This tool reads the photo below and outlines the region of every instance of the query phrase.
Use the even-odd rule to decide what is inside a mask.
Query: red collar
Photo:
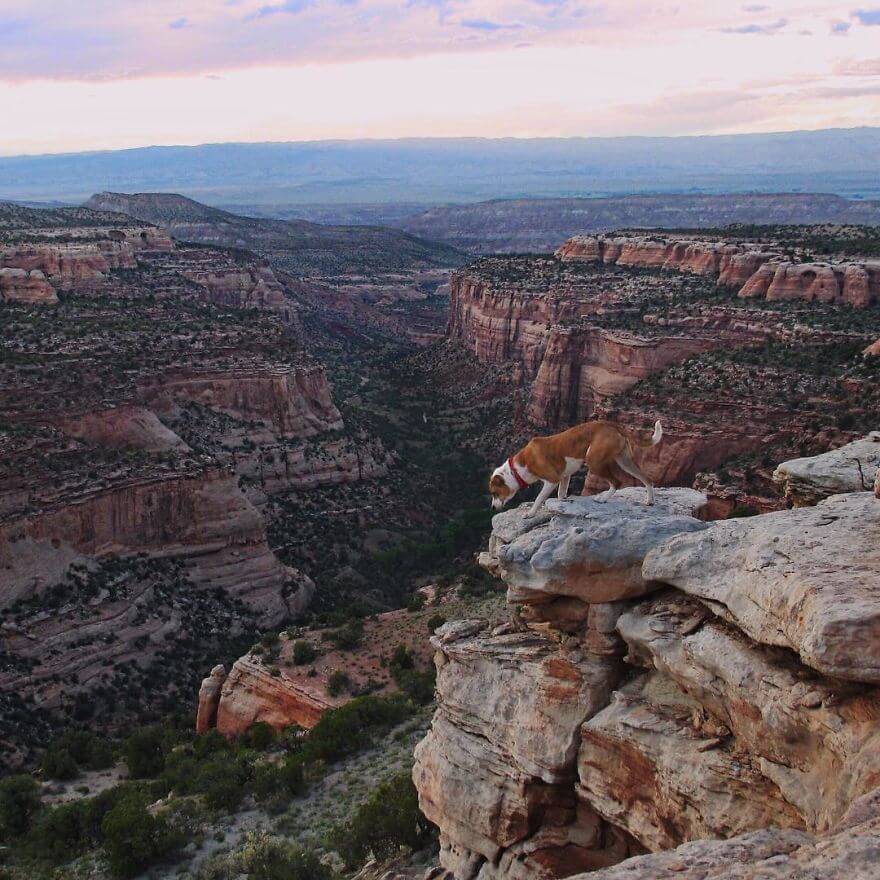
[[[528,483],[523,478],[517,469],[512,456],[506,461],[517,483],[520,490],[528,488]]]

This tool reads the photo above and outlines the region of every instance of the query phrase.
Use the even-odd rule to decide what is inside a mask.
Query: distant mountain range
[[[117,151],[0,158],[0,199],[83,201],[92,192],[104,190],[177,192],[217,206],[410,202],[431,205],[498,198],[577,197],[631,193],[810,192],[829,192],[847,196],[880,197],[880,127],[705,137],[522,139],[413,139],[148,147]]]
[[[407,231],[434,240],[447,242],[472,253],[544,251],[554,250],[565,239],[577,233],[610,231],[623,228],[654,228],[705,229],[737,224],[783,225],[802,224],[844,224],[880,226],[880,200],[852,200],[829,194],[733,194],[719,195],[664,195],[577,199],[497,200],[473,204],[432,208],[407,219],[402,224]]]
[[[284,220],[244,217],[205,205],[181,195],[168,193],[147,193],[131,194],[104,192],[89,197],[84,206],[95,211],[123,213],[140,220],[164,226],[176,239],[204,244],[242,248],[272,258],[273,265],[295,275],[310,276],[349,273],[378,273],[457,266],[464,262],[464,254],[449,245],[424,240],[401,230],[370,226],[326,226],[299,220]]]

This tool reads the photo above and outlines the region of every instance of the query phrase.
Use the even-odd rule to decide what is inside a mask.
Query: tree
[[[153,816],[147,811],[145,801],[140,796],[132,795],[120,801],[104,817],[101,826],[109,866],[114,876],[120,878],[132,877],[172,851],[182,842],[180,836],[170,829],[166,820],[160,816]]]
[[[144,778],[155,777],[161,773],[165,763],[162,732],[159,727],[148,727],[138,729],[125,740],[123,747],[123,755],[131,778]]]
[[[32,777],[23,774],[0,780],[0,841],[8,841],[27,832],[30,828],[31,822],[40,805],[39,788],[36,782]]]

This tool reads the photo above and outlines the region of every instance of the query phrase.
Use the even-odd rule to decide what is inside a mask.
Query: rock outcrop
[[[140,396],[161,412],[179,401],[190,401],[246,422],[258,422],[278,436],[303,438],[342,428],[342,419],[333,402],[323,368],[318,366],[265,366],[249,369],[231,369],[208,373],[191,371],[167,373],[142,386]]]
[[[66,491],[59,499],[31,497],[33,511],[0,523],[0,563],[5,571],[0,597],[0,608],[7,608],[17,600],[39,595],[77,558],[146,553],[184,560],[194,583],[209,588],[222,588],[247,603],[267,625],[281,620],[305,605],[309,588],[289,594],[288,585],[296,582],[296,573],[282,565],[267,546],[264,520],[243,494],[234,475],[217,467],[193,472],[160,472],[114,483],[87,487],[75,495]]]
[[[210,729],[215,726],[222,687],[227,675],[224,665],[219,664],[213,667],[209,675],[203,679],[199,692],[196,723],[196,733],[202,735]]]
[[[822,499],[840,493],[865,491],[872,487],[880,465],[880,431],[872,433],[862,440],[856,441],[818,456],[799,458],[784,462],[777,467],[773,475],[774,482],[780,485],[786,498],[796,506],[811,505]]]
[[[880,684],[880,548],[875,538],[880,525],[880,507],[870,491],[834,496],[813,507],[715,523],[699,535],[680,535],[648,554],[642,574],[647,578],[671,584],[705,602],[715,613],[739,627],[758,643],[786,647],[798,654],[806,665],[827,676]]]
[[[255,657],[246,654],[234,663],[222,686],[216,712],[216,730],[227,737],[239,736],[257,721],[267,723],[279,730],[291,725],[312,728],[327,709],[340,705],[347,700],[328,696],[324,687],[302,687],[287,679],[283,671],[272,672]]]
[[[844,304],[857,308],[863,308],[880,301],[880,262],[869,261],[832,263],[787,261],[781,250],[765,250],[760,245],[671,238],[657,235],[643,236],[575,236],[564,243],[555,253],[560,260],[571,262],[596,262],[623,266],[681,271],[715,278],[721,286],[739,286],[739,297],[762,297],[771,300],[796,299]]]
[[[641,490],[629,489],[605,505],[593,498],[551,503],[536,518],[525,518],[525,506],[495,516],[489,548],[479,561],[506,582],[510,604],[524,604],[522,631],[477,620],[448,623],[435,633],[438,707],[430,733],[417,749],[413,775],[424,812],[440,828],[441,864],[458,880],[524,878],[598,877],[777,878],[797,879],[811,858],[865,868],[880,800],[880,597],[879,506],[872,491],[836,495],[815,506],[711,523],[694,518],[706,500],[692,490],[659,490],[655,509],[643,507]]]
[[[0,301],[28,304],[39,304],[52,305],[57,304],[58,298],[55,289],[49,282],[43,272],[37,269],[31,270],[15,267],[1,267],[0,272]]]
[[[571,880],[809,880],[836,880],[843,877],[852,880],[873,880],[877,875],[877,841],[880,834],[880,800],[875,792],[856,801],[843,821],[828,834],[817,836],[791,829],[771,828],[724,840],[701,840],[685,844],[673,850],[630,859],[617,866],[596,872],[575,876]]]
[[[719,339],[679,336],[643,336],[595,327],[579,325],[575,326],[552,326],[548,332],[546,346],[532,386],[528,415],[535,424],[550,426],[576,423],[588,419],[602,401],[631,387],[641,380],[674,364],[680,363],[697,354],[718,347]]]

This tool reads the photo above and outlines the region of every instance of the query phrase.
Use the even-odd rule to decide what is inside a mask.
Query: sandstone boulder
[[[880,836],[880,813],[877,797],[867,796],[854,805],[851,818],[829,834],[817,838],[796,830],[772,828],[747,834],[727,840],[703,840],[685,844],[673,850],[629,859],[611,868],[577,876],[570,880],[841,880],[876,880],[878,873],[878,840]]]
[[[588,603],[603,603],[642,595],[653,588],[651,580],[642,576],[642,563],[648,551],[679,533],[703,531],[707,525],[693,516],[706,502],[705,496],[691,489],[675,488],[657,490],[655,506],[644,505],[644,489],[623,489],[606,503],[595,497],[580,497],[546,502],[550,517],[542,521],[526,519],[523,507],[499,514],[493,520],[493,539],[487,564],[497,570],[508,586],[509,601],[526,604],[541,604],[562,595]]]
[[[656,673],[642,676],[614,693],[611,704],[584,725],[578,763],[580,797],[614,826],[624,829],[649,850],[669,849],[684,841],[707,837],[725,837],[773,825],[798,828],[804,826],[800,815],[783,797],[776,785],[763,775],[748,755],[738,754],[724,738],[725,728],[705,723],[700,705],[666,677]]]
[[[500,751],[510,755],[525,773],[549,783],[571,781],[579,725],[606,704],[623,671],[619,660],[580,653],[574,657],[561,654],[557,643],[534,632],[497,635],[479,634],[450,643],[436,638],[431,640],[437,650],[437,691],[442,695],[444,715],[454,724],[492,743]]]
[[[773,475],[774,481],[782,487],[786,497],[797,506],[809,505],[835,494],[870,490],[880,464],[880,431],[875,431],[864,438],[818,456],[799,458],[784,462],[777,467]]]
[[[254,656],[247,654],[237,660],[223,682],[216,711],[216,727],[219,732],[228,737],[240,736],[256,722],[264,722],[279,730],[295,724],[305,728],[313,727],[325,711],[341,704],[344,700],[329,697],[323,690],[299,688],[282,674],[275,675]]]
[[[678,535],[647,554],[643,569],[644,580],[667,582],[696,597],[759,643],[786,647],[796,652],[803,662],[827,676],[880,684],[880,506],[871,492],[833,496],[814,507],[770,513],[754,517],[713,523],[698,533]]]
[[[491,635],[485,621],[473,620],[447,624],[439,629],[432,640],[436,650],[438,706],[429,734],[416,748],[413,774],[423,813],[441,828],[441,862],[461,880],[484,880],[552,878],[611,864],[634,851],[629,836],[608,827],[587,804],[578,804],[574,790],[580,724],[607,702],[624,669],[619,659],[562,650],[554,639],[532,632]]]
[[[760,773],[778,787],[785,800],[797,809],[807,828],[824,831],[840,820],[853,800],[869,791],[880,779],[880,692],[874,688],[823,679],[809,673],[789,651],[756,645],[735,629],[713,617],[700,602],[671,591],[627,610],[618,620],[618,628],[629,649],[629,659],[663,674],[674,682],[734,736],[737,751],[750,755]]]

